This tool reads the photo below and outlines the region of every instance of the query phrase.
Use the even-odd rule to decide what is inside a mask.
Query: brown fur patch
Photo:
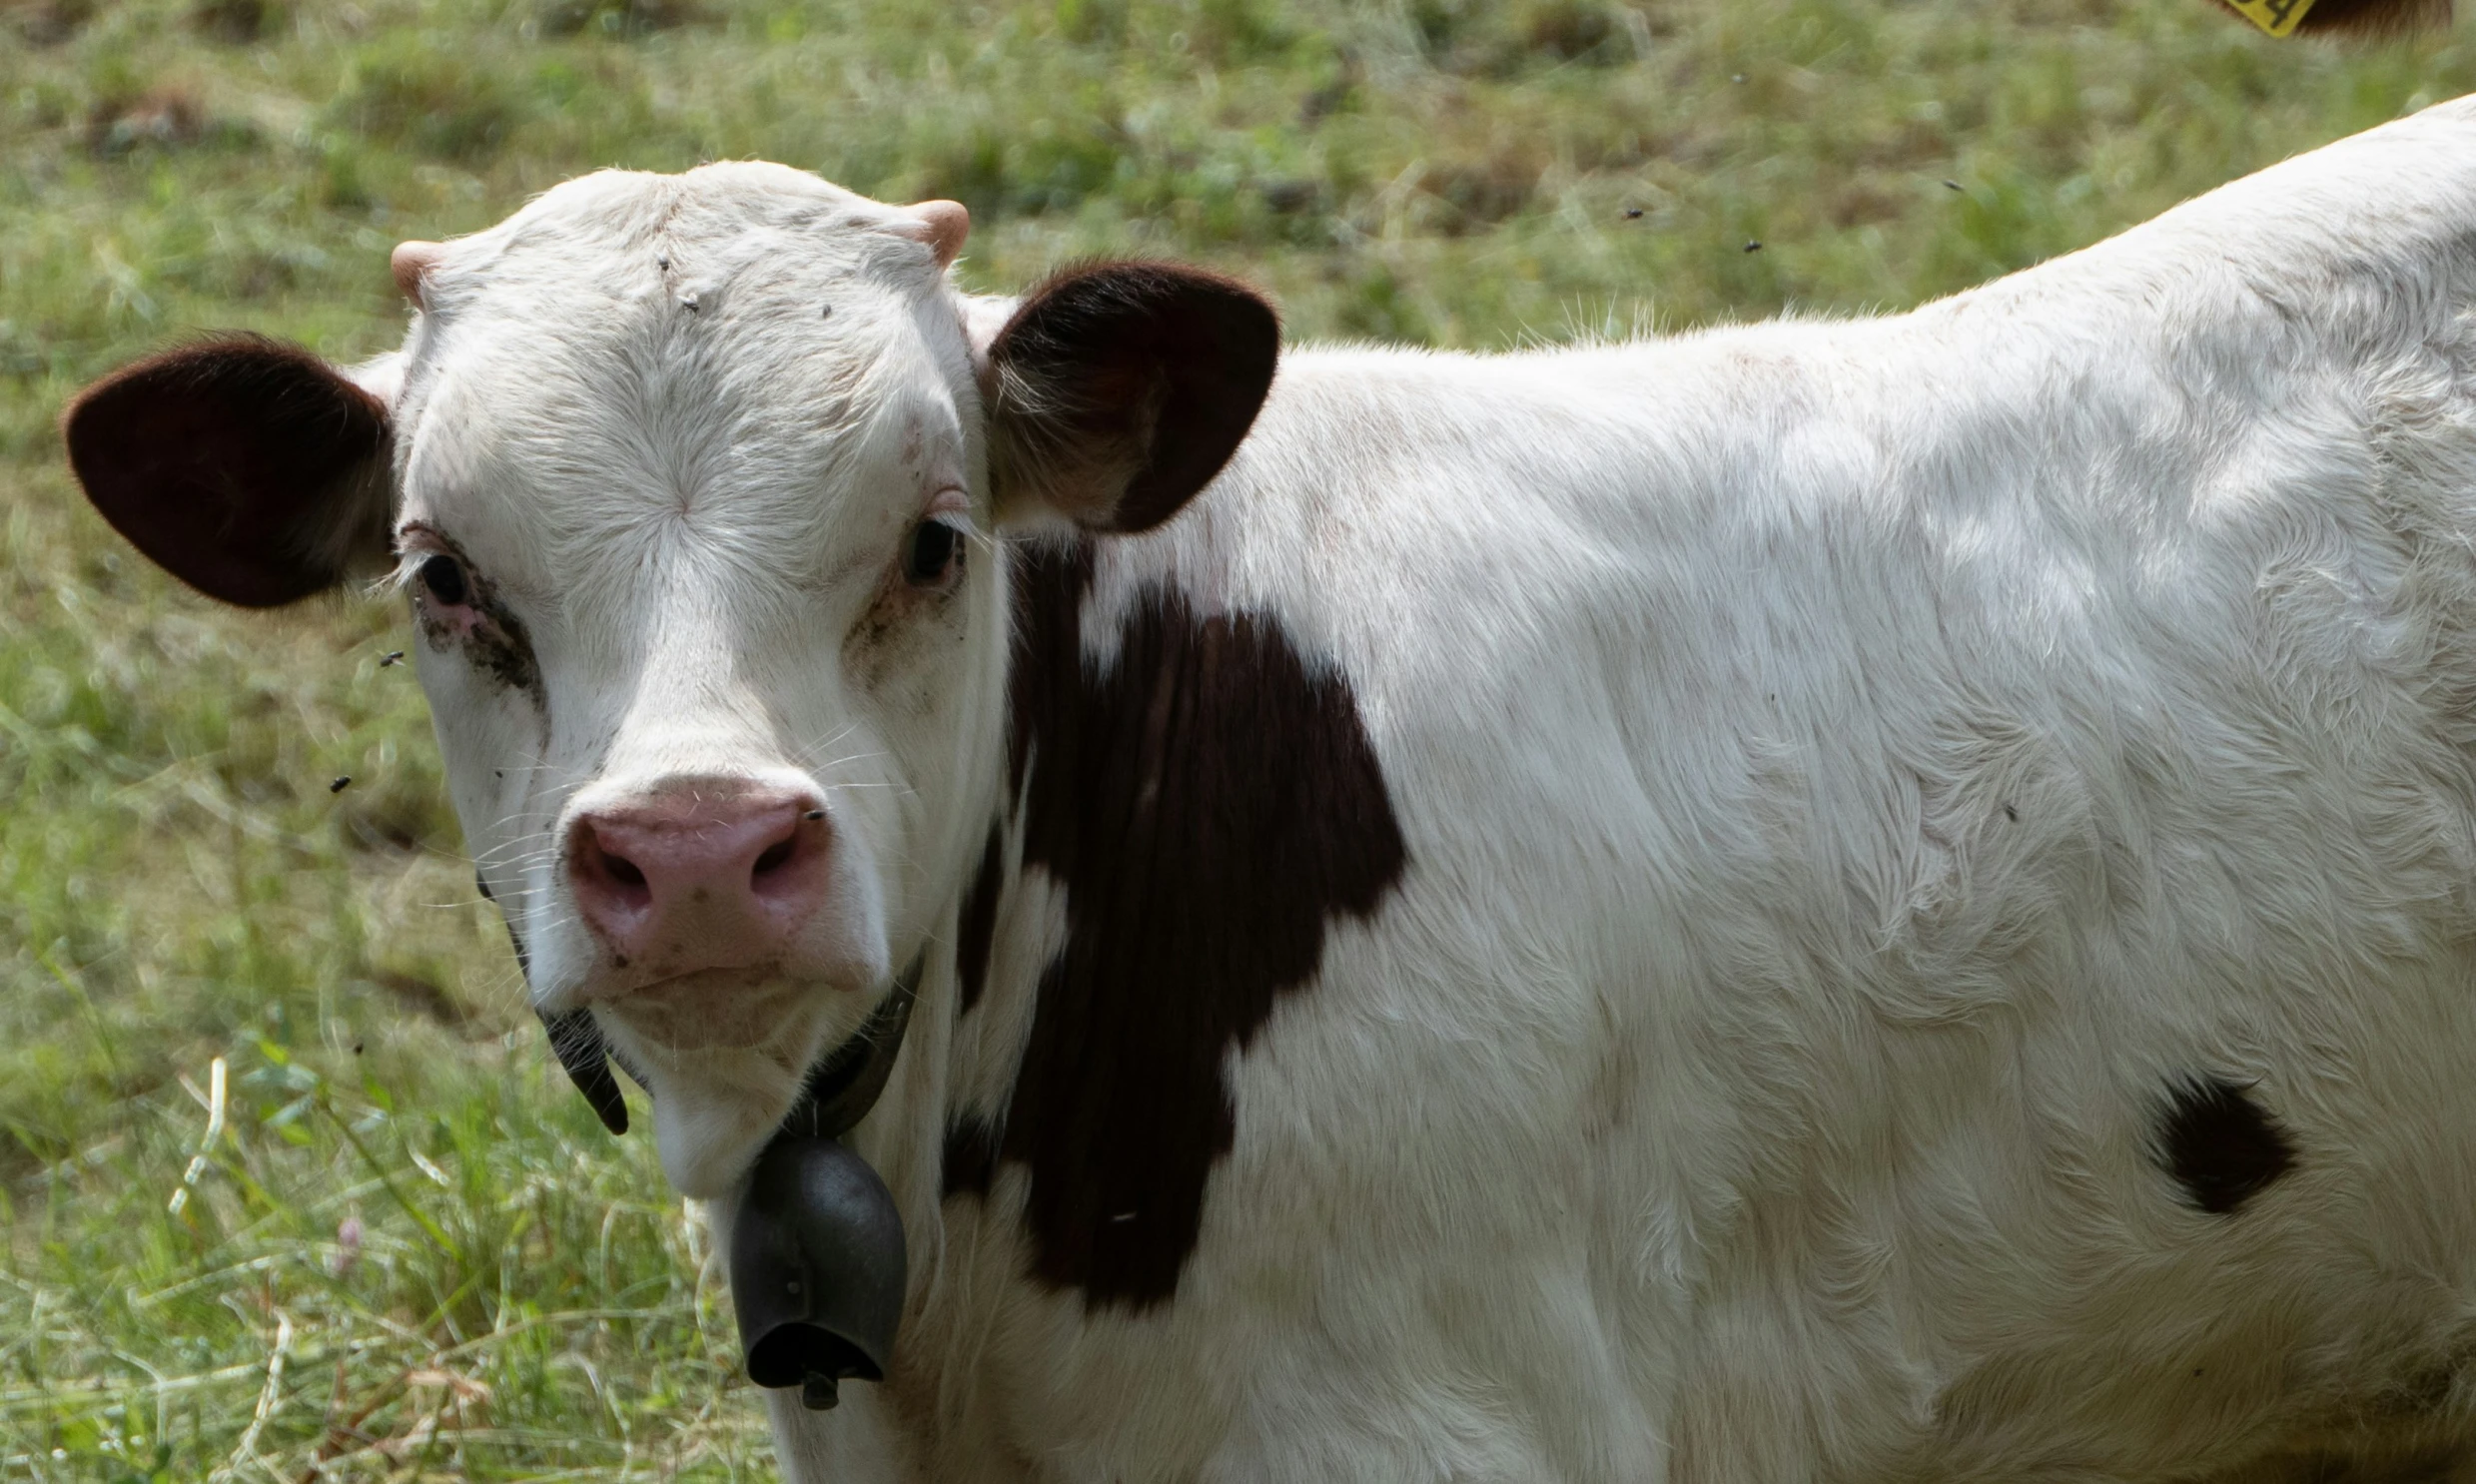
[[[2228,1215],[2293,1167],[2296,1151],[2290,1136],[2247,1091],[2214,1076],[2184,1082],[2172,1090],[2158,1130],[2161,1160],[2195,1206],[2207,1213]]]
[[[964,900],[959,914],[957,952],[960,1013],[968,1013],[977,1005],[985,986],[986,972],[992,948],[999,895],[1003,885],[1004,850],[1002,832],[993,827],[975,880]]]
[[[996,1128],[987,1120],[966,1116],[951,1123],[945,1135],[942,1157],[942,1195],[965,1193],[986,1196],[989,1191],[998,1154]]]
[[[1048,870],[1065,888],[1068,944],[1041,978],[1033,1026],[997,1146],[998,1157],[1028,1166],[1035,1276],[1101,1304],[1151,1305],[1171,1298],[1200,1231],[1209,1171],[1233,1146],[1236,1113],[1221,1070],[1225,1056],[1246,1048],[1280,998],[1317,974],[1328,921],[1372,914],[1406,869],[1406,849],[1349,689],[1337,675],[1310,670],[1271,615],[1200,615],[1175,588],[1144,597],[1126,619],[1116,666],[1099,676],[1083,662],[1080,609],[1093,574],[1088,546],[1015,553],[1020,623],[1012,686],[1012,770],[1023,806],[1024,864]],[[988,1177],[961,1157],[949,1185],[977,1189]]]

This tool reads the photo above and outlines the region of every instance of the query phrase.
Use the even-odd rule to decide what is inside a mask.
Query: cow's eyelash
[[[395,540],[395,565],[378,581],[383,590],[393,593],[406,593],[417,587],[419,568],[429,557],[446,551],[445,546],[421,538],[429,534],[426,526],[407,526],[398,531]]]
[[[379,597],[409,595],[415,583],[415,576],[420,559],[426,558],[427,552],[400,549],[394,566],[383,575],[374,580],[371,586],[372,595]]]

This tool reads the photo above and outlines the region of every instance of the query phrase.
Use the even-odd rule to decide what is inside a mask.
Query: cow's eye
[[[914,585],[931,587],[944,585],[960,572],[964,551],[963,531],[942,518],[930,517],[919,522],[908,536],[904,554],[904,576]]]
[[[422,585],[434,600],[448,606],[461,606],[469,600],[469,585],[462,565],[455,557],[435,553],[424,560],[417,571]]]

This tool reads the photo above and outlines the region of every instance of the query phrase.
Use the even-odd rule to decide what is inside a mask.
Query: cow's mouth
[[[797,1386],[810,1409],[832,1408],[842,1379],[881,1380],[890,1361],[903,1304],[907,1267],[904,1230],[891,1193],[874,1170],[840,1139],[880,1098],[906,1034],[924,963],[915,957],[861,1027],[811,1070],[800,1097],[756,1160],[731,1217],[729,1244],[730,1281],[750,1378],[768,1389]],[[587,1010],[576,1010],[544,1021],[560,1064],[612,1133],[624,1133],[628,1120],[604,1044]]]
[[[788,979],[771,967],[702,970],[672,975],[635,988],[608,1008],[628,1030],[647,1044],[677,1052],[757,1049],[773,1042],[810,986]]]

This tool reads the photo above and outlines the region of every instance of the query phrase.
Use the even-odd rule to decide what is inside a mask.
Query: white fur
[[[1104,664],[1117,611],[1166,580],[1206,610],[1264,610],[1354,690],[1409,845],[1410,871],[1374,919],[1334,925],[1320,972],[1228,1067],[1238,1123],[1174,1302],[1135,1316],[1025,1281],[1021,1168],[1002,1165],[990,1200],[937,1201],[938,1141],[951,1111],[999,1106],[1061,912],[1055,887],[1029,874],[1006,896],[986,1001],[956,1028],[953,915],[1003,787],[1004,582],[985,547],[934,644],[859,639],[903,523],[950,476],[992,531],[971,334],[1005,312],[958,297],[891,211],[775,166],[584,179],[446,251],[410,344],[398,411],[403,517],[443,522],[533,631],[545,705],[428,652],[421,659],[470,843],[533,948],[536,995],[561,1006],[584,952],[550,844],[578,802],[680,769],[814,777],[835,808],[853,983],[816,989],[769,1053],[667,1057],[603,1011],[609,1033],[652,1071],[665,1165],[684,1191],[725,1192],[812,1057],[861,1021],[869,978],[940,944],[894,1084],[859,1135],[906,1209],[916,1277],[897,1376],[826,1415],[775,1406],[786,1470],[828,1480],[1852,1481],[2190,1477],[2285,1448],[2448,1444],[2476,1421],[2476,106],[2460,101],[2262,173],[2101,246],[1897,319],[1773,324],[1613,347],[1479,357],[1355,349],[1291,352],[1254,431],[1214,487],[1158,533],[1106,543],[1086,627]],[[2153,1152],[2165,1090],[2197,1072],[2248,1084],[2297,1138],[2298,1166],[2230,1217],[2189,1207]]]

